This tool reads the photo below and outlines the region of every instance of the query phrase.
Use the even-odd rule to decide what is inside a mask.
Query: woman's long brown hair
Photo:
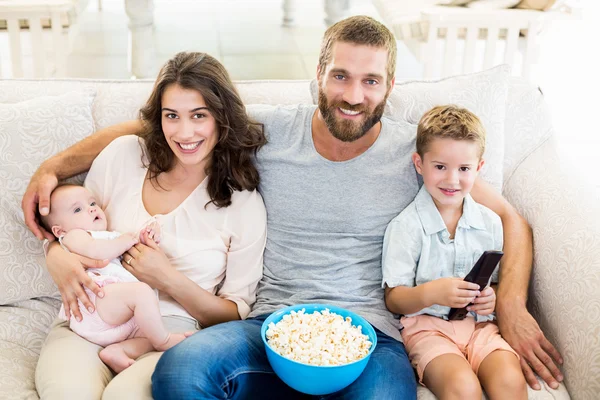
[[[160,71],[151,94],[146,104],[140,111],[140,117],[145,130],[139,135],[144,141],[145,166],[149,169],[149,178],[157,183],[158,174],[170,171],[175,165],[175,156],[165,138],[162,128],[162,109],[161,102],[164,91],[171,85],[176,84],[185,89],[197,90],[203,97],[210,113],[215,119],[218,131],[218,141],[213,150],[211,159],[206,168],[207,180],[207,190],[212,203],[219,207],[226,207],[230,205],[233,191],[257,189],[259,181],[259,175],[254,162],[254,155],[266,142],[262,125],[250,120],[241,99],[224,66],[217,60],[206,53],[192,52],[180,52],[165,64]]]

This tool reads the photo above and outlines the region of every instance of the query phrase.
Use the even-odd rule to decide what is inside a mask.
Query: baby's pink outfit
[[[128,321],[121,325],[111,325],[103,321],[96,309],[92,314],[87,310],[79,300],[79,309],[83,317],[81,321],[77,321],[74,317],[70,317],[70,326],[71,330],[90,342],[97,344],[104,347],[133,337],[137,331],[138,327],[133,317]],[[96,276],[92,278],[98,286],[103,287],[109,284],[123,282],[120,278],[108,276]],[[85,292],[94,306],[96,307],[96,296],[94,292],[84,287]],[[63,308],[62,307],[58,316],[66,320],[66,315]]]
[[[101,318],[96,310],[92,314],[86,309],[81,301],[77,301],[82,316],[82,320],[78,321],[73,317],[69,318],[71,330],[90,342],[97,344],[104,347],[133,337],[137,331],[138,327],[133,317],[128,321],[121,325],[111,325],[107,323]],[[121,265],[119,259],[113,259],[105,268],[87,269],[88,274],[98,286],[103,287],[110,284],[125,282],[138,282],[138,280]],[[88,231],[94,239],[113,239],[121,235],[119,232],[100,231]],[[96,294],[84,286],[85,292],[89,298],[92,304],[96,307]],[[62,305],[58,316],[63,319],[67,319],[63,306]]]

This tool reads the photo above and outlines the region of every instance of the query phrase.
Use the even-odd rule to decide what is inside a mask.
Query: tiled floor
[[[205,51],[222,61],[234,79],[308,79],[315,75],[321,37],[325,29],[322,0],[298,0],[295,27],[282,28],[282,0],[155,0],[155,41],[147,46],[154,46],[157,55],[155,69],[177,52],[183,50]],[[582,21],[557,26],[548,32],[541,53],[541,61],[531,78],[542,87],[553,114],[553,121],[567,162],[572,163],[600,188],[600,174],[595,173],[592,164],[600,148],[600,129],[595,117],[598,113],[598,103],[600,61],[589,58],[588,43],[596,43],[600,37],[600,7],[591,0]],[[99,12],[96,0],[91,0],[80,20],[80,31],[68,60],[68,75],[72,77],[127,79],[132,75],[128,69],[128,23],[123,0],[103,0],[103,11]],[[419,79],[422,68],[403,44],[399,42],[397,80]],[[352,0],[350,14],[366,14],[381,19],[369,0]],[[5,50],[0,39],[0,50]]]
[[[319,51],[320,39],[325,29],[322,0],[302,0],[297,14],[296,25],[291,28],[282,28],[282,2],[278,0],[258,0],[248,1],[236,0],[208,1],[174,0],[164,1],[156,0],[155,5],[155,47],[157,55],[156,69],[176,52],[184,50],[204,51],[221,60],[228,69],[234,79],[305,79],[313,76]],[[81,20],[81,31],[69,60],[68,74],[72,77],[128,78],[127,63],[128,29],[123,0],[104,0],[103,12],[98,12],[95,0],[91,2]],[[369,1],[357,1],[352,7],[351,13],[377,15]],[[97,63],[105,68],[102,72]]]

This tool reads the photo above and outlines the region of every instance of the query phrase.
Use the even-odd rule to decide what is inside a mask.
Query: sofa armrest
[[[556,347],[564,359],[563,371],[567,388],[573,399],[595,399],[600,389],[600,196],[591,182],[585,182],[573,170],[571,165],[566,165],[558,155],[555,138],[551,136],[521,162],[504,186],[504,196],[527,220],[532,227],[534,238],[534,264],[530,290],[529,307],[546,336]]]

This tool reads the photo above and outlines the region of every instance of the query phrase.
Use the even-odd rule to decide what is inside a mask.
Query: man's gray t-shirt
[[[400,340],[399,322],[385,307],[381,267],[383,238],[388,223],[413,200],[419,188],[417,174],[410,158],[415,148],[416,126],[382,118],[382,129],[375,143],[364,153],[348,161],[336,162],[324,158],[315,149],[312,136],[312,118],[317,106],[255,106],[248,109],[251,117],[264,125],[268,143],[257,153],[257,165],[260,176],[259,190],[263,197],[267,212],[267,242],[264,254],[264,273],[257,292],[257,299],[250,316],[256,316],[272,312],[282,307],[304,303],[325,303],[347,308],[359,314],[387,335]]]

